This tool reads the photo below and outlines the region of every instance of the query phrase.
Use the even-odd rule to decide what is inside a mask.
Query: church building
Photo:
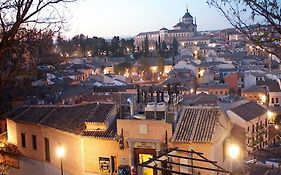
[[[162,44],[163,40],[168,46],[172,44],[174,38],[179,42],[188,40],[189,39],[195,35],[197,31],[196,19],[194,20],[192,15],[189,13],[188,8],[186,12],[180,21],[174,26],[172,30],[168,30],[168,29],[164,27],[157,31],[146,32],[140,33],[135,37],[135,43],[136,47],[140,50],[144,48],[144,41],[146,37],[148,38],[149,48],[150,51],[156,50],[157,44],[158,46],[160,41]]]

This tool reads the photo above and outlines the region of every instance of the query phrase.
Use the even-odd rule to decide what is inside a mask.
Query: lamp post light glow
[[[275,116],[275,114],[273,112],[269,111],[267,111],[268,123],[270,124],[274,124]]]
[[[266,96],[267,95],[261,95],[260,98],[262,103],[265,104],[267,99]]]
[[[239,157],[240,153],[240,147],[239,146],[235,144],[230,144],[232,145],[229,145],[228,149],[228,153],[230,157],[230,158],[235,159],[237,159]]]
[[[65,150],[63,146],[62,148],[61,144],[56,150],[57,155],[60,159],[61,169],[61,175],[63,175],[63,168],[62,159],[65,155]]]
[[[190,88],[190,93],[193,93],[194,91],[193,87],[191,90]]]
[[[58,146],[56,153],[57,151],[57,155],[59,158],[63,158],[65,154],[65,150],[61,145],[59,148]]]

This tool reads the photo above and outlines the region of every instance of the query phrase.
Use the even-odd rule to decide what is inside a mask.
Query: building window
[[[49,162],[50,162],[50,153],[49,140],[48,138],[44,138],[45,148],[45,160]]]
[[[37,150],[37,142],[36,135],[32,135],[32,141],[33,149],[36,150]]]
[[[21,133],[21,144],[24,149],[26,146],[25,134],[23,133]]]
[[[273,105],[274,103],[274,98],[271,99],[272,103]]]
[[[279,99],[277,97],[276,99],[276,103],[278,104],[279,103]]]
[[[259,123],[257,121],[256,126],[256,131],[257,133],[259,129],[258,126],[259,128]]]

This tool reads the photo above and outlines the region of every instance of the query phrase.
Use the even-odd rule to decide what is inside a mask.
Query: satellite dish
[[[168,93],[165,93],[163,98],[165,103],[168,103],[170,98]]]

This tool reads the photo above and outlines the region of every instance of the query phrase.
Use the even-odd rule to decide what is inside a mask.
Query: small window
[[[271,99],[272,103],[273,105],[274,103],[274,98]]]
[[[24,149],[26,146],[25,134],[23,133],[21,133],[21,144]]]
[[[36,150],[37,150],[37,142],[36,135],[32,135],[32,139],[33,149]]]
[[[257,121],[256,126],[256,132],[258,132],[259,128],[259,123]]]
[[[278,104],[279,103],[279,99],[277,97],[276,99],[276,103]]]
[[[49,140],[48,138],[44,138],[45,148],[45,160],[49,162],[50,162],[50,153]]]

